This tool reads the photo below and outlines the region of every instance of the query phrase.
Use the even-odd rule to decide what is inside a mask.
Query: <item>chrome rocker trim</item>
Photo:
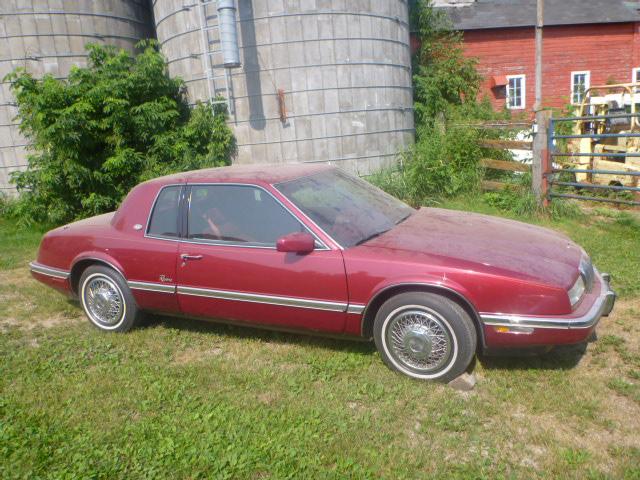
[[[30,262],[29,266],[31,271],[37,273],[47,276],[60,279],[66,279],[70,276],[70,272],[61,269],[49,267],[39,264],[36,262]]]
[[[616,295],[609,285],[610,278],[609,274],[603,273],[598,277],[601,283],[601,294],[587,313],[580,317],[571,318],[555,317],[542,317],[502,314],[481,313],[480,316],[485,326],[524,327],[551,329],[586,329],[591,328],[597,324],[601,317],[609,315],[613,308],[616,299]]]
[[[198,288],[182,286],[177,286],[177,293],[179,294],[229,300],[276,305],[321,310],[340,312],[346,312],[348,307],[347,303],[334,302],[287,297],[258,294],[230,291]]]
[[[347,313],[352,314],[358,314],[358,315],[363,313],[366,307],[366,305],[358,304],[349,304],[347,307]]]
[[[163,293],[168,293],[172,294],[176,293],[176,286],[174,285],[162,284],[149,282],[133,281],[128,281],[127,283],[130,289]]]
[[[180,294],[228,300],[284,306],[328,311],[343,312],[350,314],[362,314],[366,305],[306,299],[302,298],[278,296],[221,290],[199,288],[141,281],[126,281],[129,288],[134,290],[170,294]],[[29,265],[32,272],[60,279],[68,279],[70,275],[69,271],[44,266],[32,261]]]

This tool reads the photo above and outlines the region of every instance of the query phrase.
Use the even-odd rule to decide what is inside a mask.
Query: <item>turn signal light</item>
[[[494,328],[497,333],[502,333],[523,334],[530,334],[535,330],[531,327],[513,326],[495,326]]]

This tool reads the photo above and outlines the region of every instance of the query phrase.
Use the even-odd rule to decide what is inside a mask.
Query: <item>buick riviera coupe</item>
[[[360,179],[328,166],[287,165],[283,166],[237,166],[188,172],[149,181],[134,188],[116,212],[85,219],[50,231],[43,238],[36,261],[29,266],[36,279],[79,300],[90,322],[101,330],[123,332],[133,328],[144,311],[272,328],[373,339],[382,359],[391,368],[417,379],[448,381],[465,372],[477,352],[491,353],[507,348],[545,347],[586,342],[601,317],[609,314],[616,299],[607,274],[597,272],[584,250],[559,233],[521,223],[482,215],[431,208],[414,209]]]

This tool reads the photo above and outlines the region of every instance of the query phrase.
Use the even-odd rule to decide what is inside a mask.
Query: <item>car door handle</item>
[[[181,254],[181,257],[183,261],[192,260],[201,260],[203,257],[203,255],[195,255],[185,254]]]

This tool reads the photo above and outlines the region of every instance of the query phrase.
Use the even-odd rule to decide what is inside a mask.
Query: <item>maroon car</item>
[[[558,233],[530,225],[482,215],[431,208],[415,210],[364,181],[329,166],[286,165],[218,168],[184,173],[148,181],[133,189],[116,212],[83,220],[49,231],[42,240],[37,260],[30,265],[36,279],[79,299],[90,322],[102,330],[123,332],[135,326],[142,311],[227,321],[279,329],[312,331],[326,334],[373,338],[383,360],[390,367],[414,378],[450,380],[466,370],[477,351],[490,352],[506,348],[543,347],[584,342],[591,334],[600,318],[609,314],[616,300],[607,275],[598,272],[583,249]]]

